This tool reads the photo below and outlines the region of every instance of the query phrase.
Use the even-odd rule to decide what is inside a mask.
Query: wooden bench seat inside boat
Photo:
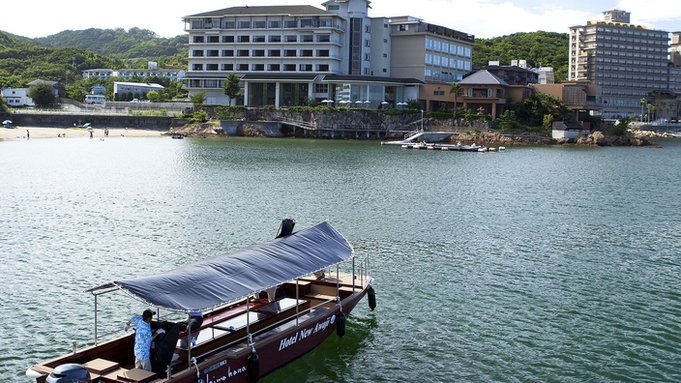
[[[150,383],[157,379],[156,373],[140,369],[134,368],[131,369],[119,368],[99,377],[103,383]]]
[[[218,347],[228,344],[246,336],[246,326],[248,318],[249,327],[251,332],[259,331],[296,314],[296,300],[292,298],[282,298],[274,302],[252,308],[248,313],[243,312],[231,317],[224,318],[219,322],[212,320],[209,325],[202,325],[199,331],[197,338],[196,345],[192,347],[192,355],[209,355]],[[187,365],[188,357],[188,350],[179,346],[179,341],[178,346],[175,351],[179,356],[185,366]],[[300,313],[304,313],[311,306],[309,300],[304,300],[300,299],[298,309]]]

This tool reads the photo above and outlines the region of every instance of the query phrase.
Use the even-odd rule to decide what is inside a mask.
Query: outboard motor
[[[46,379],[46,383],[91,383],[90,374],[86,368],[80,364],[70,363],[56,366]]]
[[[295,220],[291,218],[284,218],[281,223],[279,231],[279,234],[274,238],[279,238],[287,236],[293,233],[293,229],[295,225]]]

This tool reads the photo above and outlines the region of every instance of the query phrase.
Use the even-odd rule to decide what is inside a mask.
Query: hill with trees
[[[127,31],[121,28],[113,29],[103,29],[92,28],[84,30],[66,30],[50,36],[32,39],[34,43],[47,47],[56,48],[82,48],[101,55],[123,58],[152,58],[169,57],[188,52],[186,46],[188,40],[187,35],[181,35],[171,38],[164,38],[149,30],[137,28],[132,28]]]
[[[500,61],[501,65],[510,65],[511,60],[527,60],[528,66],[537,68],[541,66],[553,68],[556,82],[563,82],[568,76],[569,37],[568,33],[562,33],[538,31],[529,33],[519,33],[487,39],[475,39],[473,51],[473,67],[487,66],[489,61]]]

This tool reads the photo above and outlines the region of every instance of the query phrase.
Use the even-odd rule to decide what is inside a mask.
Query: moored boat
[[[25,373],[39,383],[104,382],[138,383],[157,382],[198,383],[217,382],[252,382],[312,350],[335,332],[341,338],[345,332],[345,318],[362,298],[368,294],[370,308],[375,308],[375,298],[368,270],[368,257],[357,261],[351,244],[327,222],[293,233],[294,220],[285,219],[275,240],[260,244],[153,276],[113,281],[90,289],[95,301],[95,344],[68,354],[30,367]],[[117,292],[122,292],[156,309],[157,317],[171,317],[180,313],[187,315],[187,320],[159,320],[151,323],[152,330],[161,328],[166,332],[156,337],[152,343],[151,372],[134,368],[134,334],[129,333],[101,342],[98,333],[97,312],[98,296]],[[199,326],[187,325],[197,312],[201,317]]]

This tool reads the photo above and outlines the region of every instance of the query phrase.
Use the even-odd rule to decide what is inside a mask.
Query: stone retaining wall
[[[20,113],[12,113],[11,118],[14,126],[39,127],[59,127],[64,128],[76,125],[81,126],[86,123],[90,123],[94,128],[127,128],[157,130],[167,131],[172,126],[178,126],[176,124],[182,123],[182,119],[178,119],[171,117],[135,116],[108,115],[72,114]]]

